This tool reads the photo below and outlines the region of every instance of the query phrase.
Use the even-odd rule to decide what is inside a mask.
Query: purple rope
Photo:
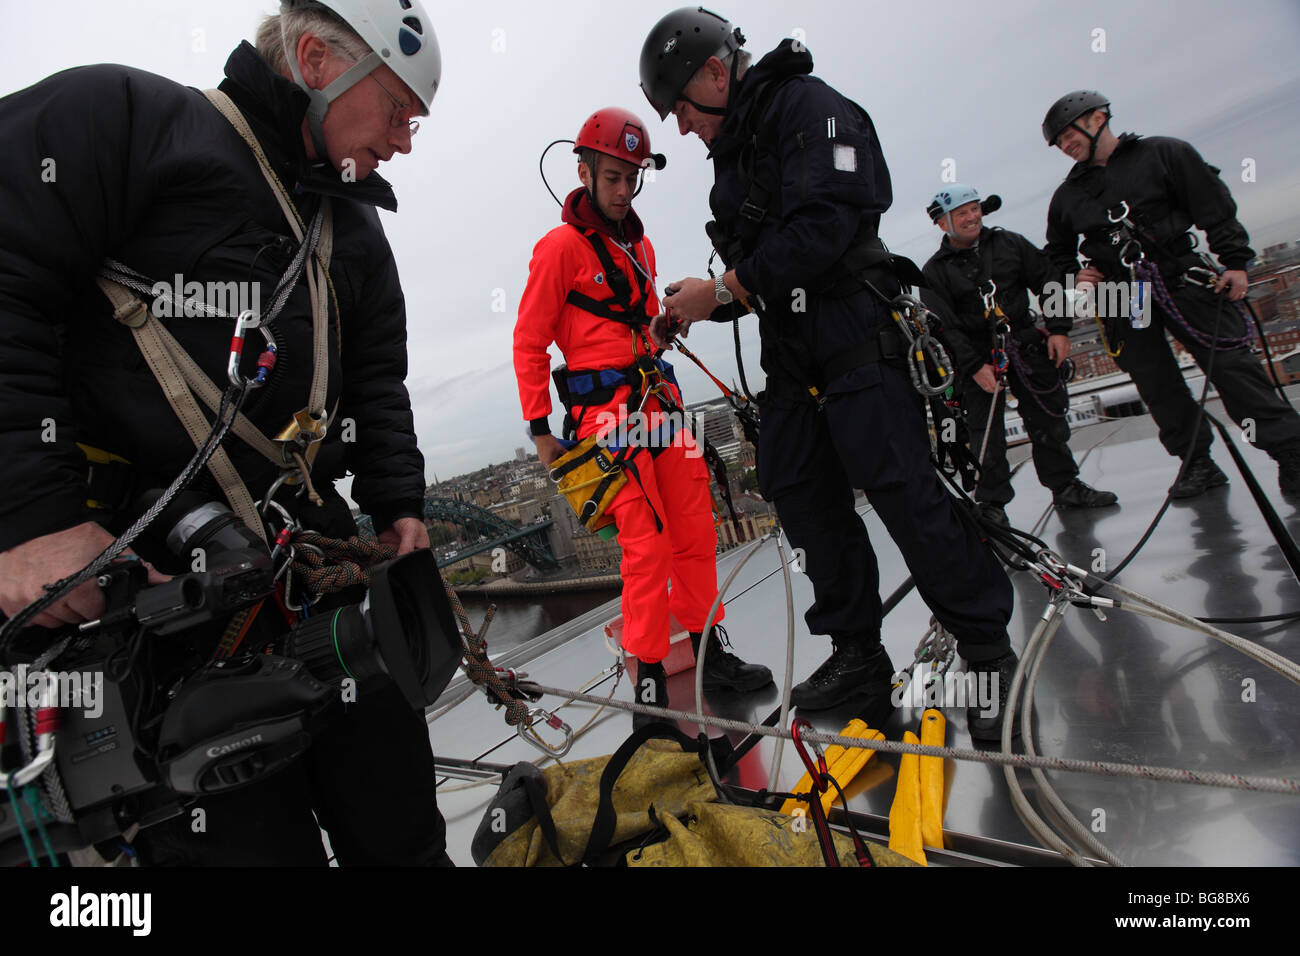
[[[1008,335],[1005,344],[1005,350],[1012,367],[1034,399],[1044,412],[1053,417],[1063,419],[1067,417],[1069,412],[1068,403],[1065,412],[1057,412],[1047,406],[1040,396],[1054,394],[1061,386],[1059,381],[1050,388],[1040,390],[1034,386],[1031,373],[1020,354],[1020,345],[1013,335]]]
[[[1156,301],[1165,312],[1172,319],[1197,342],[1207,349],[1218,351],[1229,351],[1248,346],[1254,339],[1244,307],[1238,302],[1231,303],[1246,323],[1247,334],[1240,337],[1217,339],[1194,328],[1186,321],[1174,302],[1157,267],[1145,259],[1136,264],[1135,273],[1139,279],[1150,282]]]

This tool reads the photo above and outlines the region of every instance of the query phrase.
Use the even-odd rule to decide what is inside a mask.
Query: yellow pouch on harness
[[[584,440],[552,464],[550,474],[582,523],[592,533],[613,525],[613,518],[606,514],[607,508],[628,481],[625,465],[625,451],[614,453],[600,444],[597,436],[593,435]]]

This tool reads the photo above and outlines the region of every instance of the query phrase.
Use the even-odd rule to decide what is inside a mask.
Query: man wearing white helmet
[[[1004,507],[1014,496],[1007,459],[1004,420],[1006,385],[1014,393],[1033,448],[1033,460],[1040,482],[1053,493],[1053,503],[1059,508],[1098,508],[1117,503],[1114,493],[1095,490],[1077,478],[1079,470],[1069,446],[1068,395],[1058,371],[1069,355],[1071,318],[1063,315],[1050,315],[1041,331],[1028,305],[1028,292],[1041,294],[1051,272],[1047,258],[1021,234],[983,226],[983,214],[1001,207],[1001,199],[993,195],[983,204],[974,188],[955,183],[937,192],[926,211],[945,234],[939,249],[922,268],[929,287],[922,290],[922,300],[941,316],[953,359],[962,377],[962,404],[975,456],[982,456],[976,497],[984,518],[1005,527],[1009,524]]]
[[[170,485],[195,456],[214,415],[206,395],[220,395],[228,380],[240,390],[242,418],[188,487],[207,501],[228,504],[254,536],[273,537],[250,503],[270,497],[302,528],[345,539],[357,529],[334,480],[355,473],[351,492],[391,556],[429,548],[422,512],[425,481],[407,390],[406,319],[395,263],[374,207],[397,210],[392,188],[375,173],[381,163],[407,151],[440,83],[441,61],[432,25],[418,0],[293,0],[231,54],[218,94],[209,95],[140,70],[110,64],[71,69],[0,100],[0,131],[15,163],[0,187],[0,479],[0,611],[42,628],[64,628],[101,617],[106,597],[92,579],[34,611],[24,611],[54,583],[86,567],[141,513],[140,495]],[[333,693],[303,755],[271,775],[272,757],[239,766],[253,782],[185,802],[181,816],[141,830],[135,844],[147,864],[323,865],[322,826],[341,864],[445,863],[445,826],[436,806],[434,767],[424,720],[392,682],[373,690],[365,682],[346,706]],[[229,631],[226,618],[155,640],[142,628],[143,647],[126,660],[131,678],[144,688],[130,728],[143,767],[165,756],[157,738],[168,700],[216,660],[256,660],[296,618],[276,597]],[[150,585],[198,568],[145,535],[134,545],[148,562]],[[355,603],[364,590],[306,592],[300,580],[290,605],[311,596],[316,611]],[[252,346],[242,355],[229,345],[237,314]],[[239,308],[212,297],[216,287],[239,291]],[[191,825],[202,808],[206,826]]]

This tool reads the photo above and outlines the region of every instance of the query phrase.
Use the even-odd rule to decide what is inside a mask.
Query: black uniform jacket
[[[755,240],[739,262],[728,262],[745,288],[760,295],[766,306],[763,324],[763,367],[769,374],[792,378],[775,354],[777,340],[795,340],[815,366],[866,342],[884,312],[870,304],[870,293],[860,292],[835,300],[817,293],[818,287],[863,229],[875,234],[881,215],[892,203],[890,176],[869,118],[845,97],[811,74],[812,56],[793,40],[787,40],[746,71],[733,92],[727,117],[709,155],[715,165],[715,184],[709,200],[716,221],[727,233],[736,230],[752,174],[779,186]],[[787,80],[770,101],[757,138],[745,135],[750,114],[756,107],[756,92],[764,82]]]
[[[1158,265],[1165,279],[1174,278],[1199,261],[1184,239],[1192,224],[1204,231],[1212,251],[1226,269],[1244,270],[1255,255],[1243,226],[1236,219],[1237,208],[1216,167],[1209,165],[1189,143],[1172,137],[1142,137],[1125,133],[1104,166],[1077,162],[1055,193],[1049,205],[1046,252],[1058,282],[1077,272],[1079,251],[1111,280],[1128,281],[1128,271],[1120,266],[1119,247],[1109,241],[1113,228],[1106,214],[1127,201],[1133,222],[1148,235],[1142,241],[1144,254]]]
[[[68,70],[0,101],[0,136],[11,158],[0,191],[0,550],[97,516],[86,510],[86,463],[76,441],[112,452],[136,464],[138,490],[167,485],[195,451],[126,329],[117,324],[93,277],[106,257],[120,261],[155,282],[260,282],[261,311],[269,311],[273,288],[296,250],[295,239],[247,144],[199,91],[130,67],[103,65]],[[416,445],[406,378],[405,308],[393,257],[374,207],[397,208],[390,186],[376,175],[351,183],[327,164],[313,168],[306,159],[300,129],[308,97],[272,71],[246,42],[231,54],[222,88],[240,108],[307,222],[325,194],[335,197],[328,405],[341,404],[314,470],[319,491],[341,505],[330,480],[354,470],[353,496],[381,530],[399,515],[418,514],[424,490],[423,459]],[[274,325],[280,358],[268,385],[251,395],[243,411],[265,432],[275,435],[306,405],[312,371],[310,300],[304,280]],[[225,318],[181,317],[161,319],[214,383],[224,386],[233,322]],[[255,498],[264,492],[277,470],[231,434],[224,444]],[[253,331],[245,348],[244,368],[250,375],[264,341]],[[222,499],[207,473],[203,491]]]
[[[1035,330],[1034,318],[1029,309],[1028,292],[1041,295],[1050,275],[1050,267],[1046,256],[1022,235],[1004,229],[983,227],[974,249],[958,249],[945,234],[940,248],[924,266],[922,272],[930,286],[922,290],[921,300],[941,318],[954,363],[963,374],[970,375],[989,363],[993,328],[992,319],[985,319],[983,299],[979,290],[985,279],[986,247],[991,250],[991,277],[996,287],[996,300],[1009,320],[1013,332],[1025,335]],[[1069,317],[1046,318],[1046,326],[1050,334],[1068,334],[1072,323]]]

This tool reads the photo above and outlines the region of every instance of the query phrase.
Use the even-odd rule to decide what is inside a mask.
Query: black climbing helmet
[[[683,7],[664,16],[653,28],[645,41],[640,58],[641,87],[651,105],[663,121],[670,114],[682,91],[696,73],[711,56],[724,57],[744,44],[745,39],[741,31],[721,16],[702,7]]]
[[[1055,146],[1057,139],[1064,130],[1075,122],[1079,117],[1096,109],[1105,109],[1109,118],[1110,101],[1102,94],[1095,91],[1078,90],[1067,94],[1056,101],[1048,111],[1042,125],[1042,132],[1049,147]]]

